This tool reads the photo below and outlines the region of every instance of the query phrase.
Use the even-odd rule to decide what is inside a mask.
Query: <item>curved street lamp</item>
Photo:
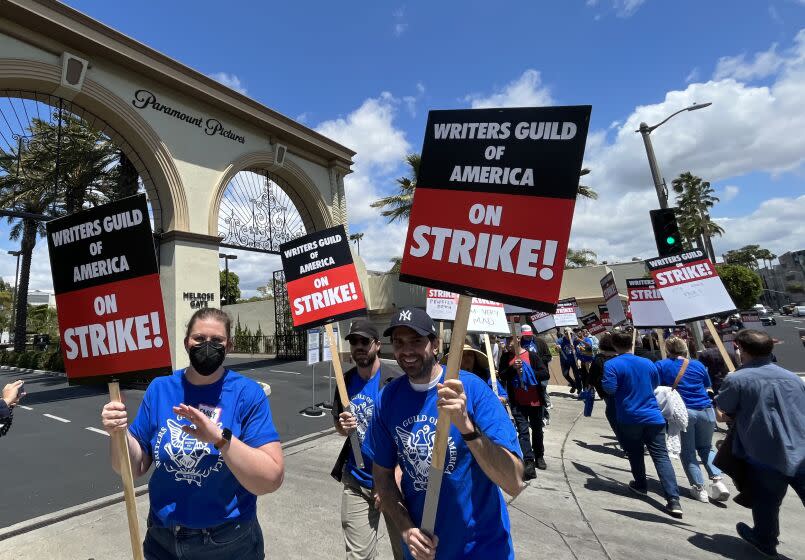
[[[651,172],[660,205],[663,209],[668,208],[668,195],[666,186],[664,180],[661,176],[654,152],[650,137],[651,132],[682,112],[698,110],[709,106],[713,103],[708,102],[706,103],[694,103],[690,106],[682,109],[673,113],[657,124],[652,126],[647,125],[645,122],[641,122],[638,130],[634,131],[641,133],[643,139],[649,162]]]

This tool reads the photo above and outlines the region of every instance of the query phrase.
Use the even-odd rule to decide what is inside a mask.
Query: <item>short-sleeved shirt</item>
[[[128,429],[145,452],[152,456],[154,467],[149,483],[150,508],[157,525],[169,527],[178,525],[194,528],[208,528],[233,520],[254,518],[256,514],[256,496],[241,485],[212,444],[205,443],[182,431],[182,426],[192,424],[186,419],[177,417],[171,408],[183,403],[199,409],[221,428],[229,428],[234,436],[250,447],[257,448],[280,439],[273,424],[268,399],[258,383],[227,369],[221,379],[210,385],[193,385],[186,380],[183,369],[169,376],[156,378],[150,383],[136,417]]]
[[[563,364],[575,364],[575,360],[576,360],[574,344],[569,341],[567,337],[562,337],[557,340],[557,344],[560,348],[560,362]]]
[[[439,538],[438,553],[440,558],[514,559],[508,512],[501,491],[482,470],[456,427],[451,424],[445,460],[445,466],[434,531]],[[370,435],[364,442],[364,449],[377,465],[390,469],[399,464],[402,470],[402,493],[414,526],[420,526],[422,517],[438,417],[436,387],[420,392],[413,389],[407,377],[402,375],[384,388],[370,427]],[[522,454],[515,430],[504,409],[487,384],[474,374],[460,370],[459,376],[467,396],[467,411],[474,424],[490,441],[507,449],[522,459]]]
[[[615,396],[617,422],[627,424],[666,424],[661,412],[653,391],[659,384],[659,375],[653,363],[649,360],[630,354],[621,354],[605,362],[602,388],[608,393]]]
[[[592,362],[594,357],[593,350],[594,345],[592,340],[589,336],[582,339],[579,339],[576,345],[578,356],[580,360],[585,363],[589,363]]]
[[[357,431],[360,442],[363,443],[370,424],[381,389],[380,385],[381,373],[380,368],[369,381],[362,378],[355,367],[345,373],[348,396],[352,405],[352,410],[357,422]],[[345,470],[350,473],[361,486],[370,489],[374,486],[372,474],[372,462],[366,454],[362,453],[364,468],[360,470],[355,460],[351,445],[349,445]],[[338,416],[343,410],[338,399],[336,397],[333,412],[334,417]]]
[[[797,375],[772,363],[766,358],[746,364],[737,372],[727,375],[715,400],[716,407],[734,418],[736,434],[733,450],[737,456],[790,476],[805,472],[805,384]]]
[[[693,410],[702,410],[712,407],[711,400],[706,390],[712,386],[707,370],[703,364],[697,360],[689,360],[688,366],[676,388],[687,408]],[[672,386],[679,372],[684,360],[678,359],[666,358],[655,363],[660,379],[660,384],[666,386]]]

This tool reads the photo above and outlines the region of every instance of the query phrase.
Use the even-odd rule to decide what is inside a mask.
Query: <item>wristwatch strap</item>
[[[230,442],[232,437],[232,431],[228,428],[224,428],[222,431],[222,435],[220,440],[214,444],[215,449],[220,450],[226,443]]]
[[[472,441],[479,438],[482,435],[477,426],[473,422],[474,428],[472,433],[466,434],[461,434],[462,440],[466,442]]]

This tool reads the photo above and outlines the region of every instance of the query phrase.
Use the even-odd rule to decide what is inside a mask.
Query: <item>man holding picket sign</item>
[[[591,108],[587,106],[565,107],[430,111],[400,273],[401,281],[460,293],[450,347],[463,346],[473,296],[552,313],[556,312]],[[394,316],[389,329],[396,357],[408,377],[391,383],[384,391],[371,431],[374,447],[375,475],[382,506],[401,526],[408,553],[416,558],[450,558],[514,558],[504,501],[495,484],[514,496],[521,490],[523,467],[519,446],[511,423],[487,386],[474,377],[466,377],[459,372],[460,353],[451,353],[444,373],[432,357],[436,333],[428,316],[407,308]],[[402,497],[391,484],[390,471],[399,454],[404,469]]]

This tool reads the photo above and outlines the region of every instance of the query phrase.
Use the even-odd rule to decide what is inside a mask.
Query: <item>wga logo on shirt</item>
[[[182,423],[167,418],[167,427],[163,426],[159,432],[154,446],[155,468],[163,466],[167,472],[174,473],[176,481],[185,481],[189,484],[195,484],[200,487],[203,480],[213,472],[219,471],[223,462],[222,456],[218,455],[217,461],[210,466],[202,469],[199,465],[205,457],[211,454],[211,450],[209,444],[199,441],[182,430]],[[169,430],[170,434],[170,441],[165,443],[162,449],[169,460],[160,460],[165,458],[160,453],[163,437]]]
[[[374,403],[372,398],[362,394],[358,394],[352,400],[352,409],[357,421],[357,429],[360,441],[363,442],[370,421],[374,411]]]
[[[402,422],[402,426],[396,426],[398,453],[404,470],[413,481],[414,488],[417,492],[427,490],[429,470],[432,462],[432,452],[435,439],[437,418],[433,416],[418,415],[409,418]],[[452,437],[448,437],[448,446],[444,474],[451,474],[455,468],[456,460],[456,446]],[[406,430],[410,426],[410,431]]]

